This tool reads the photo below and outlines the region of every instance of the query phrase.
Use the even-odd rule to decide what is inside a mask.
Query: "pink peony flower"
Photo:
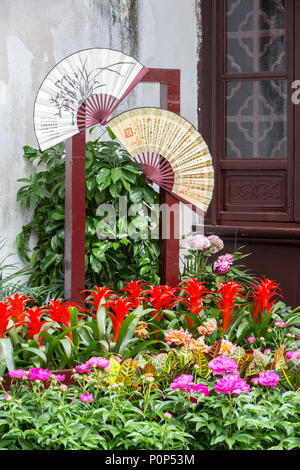
[[[286,327],[287,325],[287,323],[279,320],[280,321],[275,321],[274,325],[280,327]]]
[[[62,384],[60,387],[60,388],[63,392],[66,391],[68,387],[66,386],[68,385]]]
[[[219,393],[226,394],[231,394],[238,395],[243,392],[248,393],[250,392],[250,386],[244,381],[246,380],[241,379],[238,373],[234,373],[232,374],[226,375],[221,379],[218,380],[215,386],[215,391]]]
[[[247,340],[248,343],[251,343],[256,341],[256,338],[254,337],[248,337]]]
[[[86,365],[84,364],[80,365],[75,366],[76,371],[80,372],[81,373],[90,373],[91,371],[91,369],[88,369]]]
[[[300,351],[288,351],[286,354],[286,358],[289,359],[291,359],[295,358],[300,359]]]
[[[172,414],[168,412],[164,412],[164,414],[163,415],[166,420],[170,420],[172,418]]]
[[[17,369],[9,371],[8,375],[12,378],[24,378],[25,374],[26,376],[26,371],[22,369]]]
[[[79,398],[82,402],[89,403],[91,403],[93,400],[93,395],[91,394],[81,394]]]
[[[275,388],[280,379],[279,375],[274,372],[275,371],[270,370],[269,371],[261,372],[258,377],[257,379],[257,383],[258,383],[261,385],[268,387]]]
[[[28,379],[35,381],[35,380],[44,381],[48,380],[52,374],[52,372],[51,371],[39,368],[30,368],[29,371]]]
[[[63,382],[65,379],[65,375],[55,375],[55,380],[61,382]]]
[[[296,338],[299,339],[300,339],[300,334],[296,334]]]
[[[213,371],[213,375],[223,375],[227,372],[236,372],[238,368],[238,365],[234,359],[227,356],[222,356],[217,357],[211,361],[208,365],[209,368]]]
[[[266,349],[262,352],[267,355],[271,353],[271,350],[270,349]]]
[[[207,386],[201,383],[199,383],[195,385],[192,385],[188,388],[186,390],[188,395],[190,395],[192,393],[199,393],[206,397],[210,395],[210,392]],[[197,403],[197,398],[193,397],[195,396],[190,396],[190,401],[193,403]]]
[[[3,398],[5,401],[11,401],[12,399],[11,395],[7,394],[5,394]]]
[[[192,385],[193,385],[193,376],[191,375],[187,375],[183,374],[174,379],[174,380],[170,386],[171,389],[174,390],[185,390]]]
[[[93,367],[93,366],[109,371],[109,361],[106,359],[100,356],[95,356],[97,357],[92,357],[84,364],[87,368],[89,367]]]

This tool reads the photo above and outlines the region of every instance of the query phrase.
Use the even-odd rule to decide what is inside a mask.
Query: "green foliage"
[[[173,391],[166,387],[163,391],[158,387],[161,383],[156,375],[157,370],[152,362],[144,364],[143,375],[139,375],[139,386],[132,387],[131,383],[134,369],[132,360],[127,360],[120,366],[115,359],[110,359],[110,372],[92,372],[88,376],[82,375],[77,378],[77,385],[71,385],[62,389],[59,382],[53,378],[47,382],[48,389],[41,383],[18,379],[14,380],[9,391],[9,397],[4,398],[5,392],[0,390],[0,450],[11,450],[171,450],[289,450],[299,448],[299,413],[300,409],[299,394],[290,391],[281,393],[279,389],[271,389],[268,393],[254,386],[250,393],[242,393],[237,396],[223,395],[214,391],[214,385],[210,380],[200,379],[210,390],[210,395],[205,397],[200,393],[194,394],[195,402],[190,402],[190,397],[186,391]],[[81,394],[92,394],[92,403],[85,403],[80,400]]]
[[[86,284],[90,286],[106,284],[119,289],[125,281],[140,278],[153,282],[158,282],[158,261],[159,249],[157,240],[151,240],[149,236],[135,240],[130,238],[134,230],[142,231],[147,229],[148,220],[139,214],[143,211],[150,216],[149,208],[158,201],[158,195],[146,182],[144,176],[125,150],[116,141],[101,142],[97,141],[86,143]],[[37,168],[42,167],[41,171],[34,171],[29,178],[18,179],[24,185],[18,190],[17,199],[21,206],[34,209],[33,218],[18,235],[16,240],[19,254],[31,267],[34,272],[31,276],[29,283],[30,287],[43,286],[51,286],[56,295],[63,295],[64,273],[64,207],[65,185],[65,155],[64,144],[59,144],[51,149],[41,152],[28,146],[24,147],[24,157]],[[102,204],[111,204],[115,211],[116,220],[108,220],[105,213],[97,213],[97,208]],[[126,198],[128,208],[132,206],[132,215],[128,215],[127,219],[120,214],[119,197]],[[33,234],[37,237],[36,245],[31,253],[29,243]],[[99,232],[106,233],[108,238],[98,239]]]

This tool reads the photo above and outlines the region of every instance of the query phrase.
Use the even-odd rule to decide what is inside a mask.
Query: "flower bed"
[[[72,375],[77,385],[65,385],[63,376],[40,369],[10,371],[12,380],[10,392],[0,392],[0,449],[58,450],[62,449],[85,450],[93,449],[136,450],[166,450],[249,449],[253,450],[270,449],[290,449],[299,448],[299,436],[297,430],[299,403],[299,395],[294,392],[281,393],[278,387],[279,375],[272,371],[261,372],[250,384],[240,377],[240,365],[234,357],[217,356],[207,364],[205,375],[203,361],[188,367],[173,353],[172,357],[140,357],[138,361],[128,360],[119,364],[113,357],[109,361],[101,357],[93,357],[86,363],[78,366]]]
[[[219,238],[200,236],[192,237],[182,280],[178,287],[150,284],[138,279],[127,283],[117,291],[103,285],[87,291],[85,301],[81,303],[65,302],[61,299],[50,300],[41,305],[28,295],[17,294],[0,300],[0,374],[4,374],[0,396],[1,430],[0,447],[6,449],[241,449],[293,449],[300,445],[296,430],[299,410],[299,374],[300,366],[298,309],[292,310],[282,302],[279,286],[272,279],[254,279],[235,263],[242,256],[238,253],[212,259],[223,246]]]

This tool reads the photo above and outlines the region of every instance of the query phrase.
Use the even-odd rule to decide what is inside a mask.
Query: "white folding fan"
[[[83,130],[99,123],[105,124],[106,120],[116,107],[143,77],[149,71],[135,59],[121,52],[109,49],[95,48],[80,51],[68,56],[56,65],[45,78],[37,94],[34,109],[34,122],[36,137],[42,151],[74,135]]]
[[[214,174],[211,157],[208,148],[199,132],[187,121],[180,116],[172,112],[157,108],[138,108],[123,113],[108,122],[108,126],[140,167],[148,180],[157,184],[174,195],[178,199],[193,204],[205,212],[211,200],[214,183]]]

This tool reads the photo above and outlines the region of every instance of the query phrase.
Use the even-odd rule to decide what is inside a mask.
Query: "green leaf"
[[[0,338],[0,363],[4,362],[8,370],[12,370],[14,369],[14,365],[13,348],[11,341],[9,338]]]
[[[107,179],[109,176],[110,178],[111,170],[107,168],[102,168],[98,173],[96,177],[96,182],[97,180],[98,185],[102,185]]]
[[[96,318],[99,335],[99,340],[104,340],[106,336],[106,316],[107,314],[105,305],[106,300],[102,297],[98,308]]]
[[[110,128],[110,127],[107,126],[106,129],[110,138],[113,140],[117,139],[116,138],[115,134],[113,132]]]
[[[129,192],[129,197],[131,201],[135,204],[139,203],[142,201],[143,197],[143,189],[141,188],[131,188]]]
[[[74,343],[75,348],[78,348],[79,342],[79,338],[77,329],[78,327],[78,311],[76,307],[70,307],[69,309],[70,317],[71,327],[74,327],[74,329],[72,333],[73,345]]]

